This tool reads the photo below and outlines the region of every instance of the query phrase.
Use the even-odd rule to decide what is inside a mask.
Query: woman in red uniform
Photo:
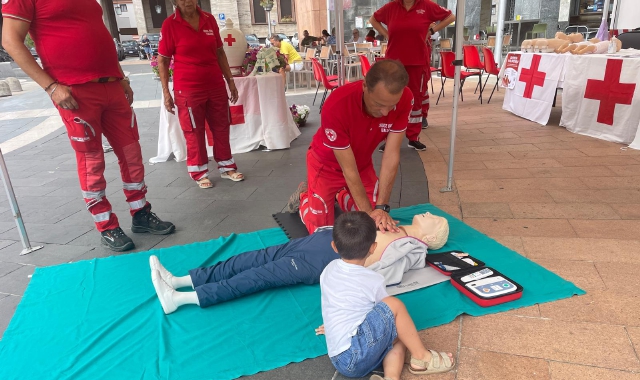
[[[177,7],[176,11],[163,22],[159,47],[159,67],[166,109],[173,114],[176,106],[179,120],[187,143],[187,166],[189,174],[201,188],[212,188],[213,184],[208,177],[208,160],[205,137],[205,125],[209,125],[214,141],[214,157],[222,178],[238,181],[244,180],[244,176],[237,171],[237,167],[231,153],[229,138],[230,125],[228,100],[235,103],[239,97],[222,44],[217,23],[212,15],[201,10],[197,5],[197,0],[172,0]],[[168,67],[173,56],[175,65],[173,81],[174,86],[175,104],[168,87]],[[227,81],[231,95],[230,99],[223,79]]]
[[[429,0],[395,0],[388,3],[374,13],[370,20],[371,25],[388,40],[388,45],[385,58],[398,60],[403,63],[409,75],[409,85],[414,97],[414,103],[406,133],[409,140],[409,147],[422,151],[426,150],[426,146],[419,141],[419,132],[428,126],[427,117],[429,106],[428,82],[430,78],[430,59],[431,53],[430,36],[455,21],[455,17],[448,9],[444,8]],[[384,144],[379,148],[384,151]]]

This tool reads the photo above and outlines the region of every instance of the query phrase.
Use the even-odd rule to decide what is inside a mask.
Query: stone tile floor
[[[503,92],[495,93],[491,103],[480,105],[472,95],[472,85],[465,90],[466,100],[459,105],[453,192],[439,192],[446,183],[449,152],[452,89],[448,85],[447,96],[430,109],[430,127],[420,137],[429,149],[419,155],[403,147],[402,166],[393,197],[395,207],[429,201],[516,251],[587,290],[587,295],[478,318],[463,315],[451,323],[420,332],[426,347],[454,352],[458,365],[454,372],[423,377],[430,379],[508,380],[519,379],[640,379],[640,309],[637,293],[639,282],[633,274],[640,271],[640,151],[621,150],[621,145],[573,134],[559,127],[561,96],[548,126],[540,126],[512,115],[501,109]],[[6,328],[35,267],[111,255],[97,244],[98,239],[78,192],[74,158],[62,129],[5,156],[32,241],[46,243],[46,248],[28,256],[18,256],[20,246],[6,199],[0,202],[0,332]],[[222,235],[276,226],[269,215],[282,209],[288,195],[304,177],[304,168],[300,163],[319,119],[314,109],[309,122],[290,150],[235,155],[248,180],[240,184],[215,180],[216,189],[200,193],[186,176],[184,163],[169,162],[146,167],[149,199],[160,216],[178,223],[178,232],[168,237],[135,236],[139,251],[216,238]],[[256,379],[338,379],[326,356],[251,376]],[[145,160],[155,155],[158,106],[137,110]],[[124,225],[128,226],[114,155],[107,155],[108,194]],[[158,100],[158,85],[141,73],[134,81],[138,101]],[[311,104],[313,95],[290,95],[290,102]],[[43,108],[43,101],[34,98],[32,108]],[[405,371],[402,379],[419,379]],[[129,66],[124,69],[134,71],[144,65]]]

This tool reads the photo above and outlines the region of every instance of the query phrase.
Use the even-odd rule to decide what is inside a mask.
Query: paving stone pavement
[[[214,173],[211,177],[215,187],[211,190],[199,190],[186,172],[186,164],[173,161],[151,165],[147,160],[157,154],[160,87],[150,74],[147,64],[126,60],[123,69],[130,72],[136,104],[147,105],[136,109],[148,188],[147,198],[159,216],[176,224],[176,233],[166,236],[128,233],[136,242],[136,252],[208,240],[234,233],[248,232],[277,226],[271,215],[284,209],[289,196],[306,177],[305,159],[308,146],[319,125],[318,103],[312,107],[313,93],[306,90],[288,92],[288,103],[305,104],[311,106],[311,113],[300,137],[293,142],[290,149],[271,151],[255,151],[233,156],[247,180],[237,183],[221,179]],[[110,256],[112,252],[100,246],[98,234],[80,196],[75,157],[63,127],[6,154],[5,158],[19,205],[32,245],[45,245],[44,249],[25,256],[18,256],[22,248],[6,196],[0,197],[0,336],[8,325],[36,267]],[[46,94],[27,83],[28,90],[12,98],[0,99],[0,144],[28,131],[45,119],[57,117]],[[404,145],[402,149],[402,161],[390,203],[393,208],[428,202],[427,183],[423,165],[417,153]],[[335,374],[331,363],[324,357],[291,365],[275,371],[259,374],[254,378],[329,379]],[[130,225],[127,206],[121,188],[117,159],[113,153],[106,153],[107,195],[126,232]],[[378,169],[382,153],[375,152],[374,160]]]
[[[561,110],[561,94],[547,127],[514,116],[501,109],[504,91],[495,92],[491,103],[480,105],[472,95],[473,85],[465,89],[465,101],[460,103],[452,193],[439,192],[446,182],[449,156],[452,87],[447,83],[446,97],[430,108],[429,127],[420,137],[429,149],[419,154],[403,148],[401,175],[395,185],[394,206],[421,203],[427,200],[514,250],[588,291],[586,295],[481,317],[460,316],[451,323],[418,332],[426,347],[454,353],[458,368],[449,373],[421,377],[432,380],[640,380],[640,303],[637,296],[640,254],[640,151],[622,149],[621,145],[571,133],[558,126]],[[79,197],[73,156],[62,131],[7,154],[8,164],[29,232],[51,242],[38,255],[17,256],[20,247],[6,200],[0,201],[0,331],[4,331],[16,308],[33,267],[111,255],[97,245],[97,235]],[[305,174],[300,164],[311,135],[318,125],[317,111],[312,111],[310,122],[289,150],[236,155],[242,171],[248,174],[247,182],[238,184],[216,180],[216,189],[204,199],[186,176],[184,163],[168,163],[148,166],[149,198],[160,215],[179,223],[179,232],[168,238],[135,237],[140,250],[210,239],[225,234],[275,226],[269,215],[283,207],[288,194]],[[137,98],[149,107],[138,110],[144,158],[155,156],[155,127],[158,121],[157,86],[145,73],[145,65],[131,66]],[[336,374],[326,355],[251,376],[256,379],[346,379]],[[121,216],[126,215],[112,154],[107,173],[114,206]],[[290,102],[311,104],[313,95],[289,96]],[[65,226],[74,232],[67,235],[53,229]],[[404,370],[402,380],[420,379]],[[0,122],[4,112],[11,111],[0,101]],[[47,107],[45,99],[32,106],[38,109]],[[182,209],[200,210],[195,216]],[[18,109],[27,109],[23,101]]]

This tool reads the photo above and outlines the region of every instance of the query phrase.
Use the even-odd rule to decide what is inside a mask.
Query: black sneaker
[[[429,125],[428,124],[427,118],[425,117],[423,117],[422,120],[422,129],[427,129]]]
[[[128,237],[120,227],[118,227],[113,229],[101,232],[101,243],[106,246],[110,249],[117,252],[121,252],[133,249],[135,248],[135,244],[133,243],[132,239]]]
[[[165,222],[158,218],[155,213],[151,212],[151,206],[147,205],[142,209],[135,213],[132,219],[132,225],[131,230],[135,233],[145,233],[147,232],[156,235],[166,235],[174,232],[175,228],[174,224],[170,222]]]
[[[386,144],[387,143],[383,143],[383,144],[379,146],[378,151],[380,152],[384,152]]]
[[[299,185],[296,191],[291,195],[287,204],[287,211],[290,213],[298,213],[300,206],[300,195],[307,191],[308,187],[307,182],[303,180]]]
[[[418,151],[426,151],[427,147],[422,143],[420,141],[416,140],[417,141],[409,141],[408,146],[409,147],[414,149]]]

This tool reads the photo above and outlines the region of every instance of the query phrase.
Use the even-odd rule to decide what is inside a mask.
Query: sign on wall
[[[226,17],[224,13],[219,13],[218,17],[220,21],[225,21],[226,19]]]

